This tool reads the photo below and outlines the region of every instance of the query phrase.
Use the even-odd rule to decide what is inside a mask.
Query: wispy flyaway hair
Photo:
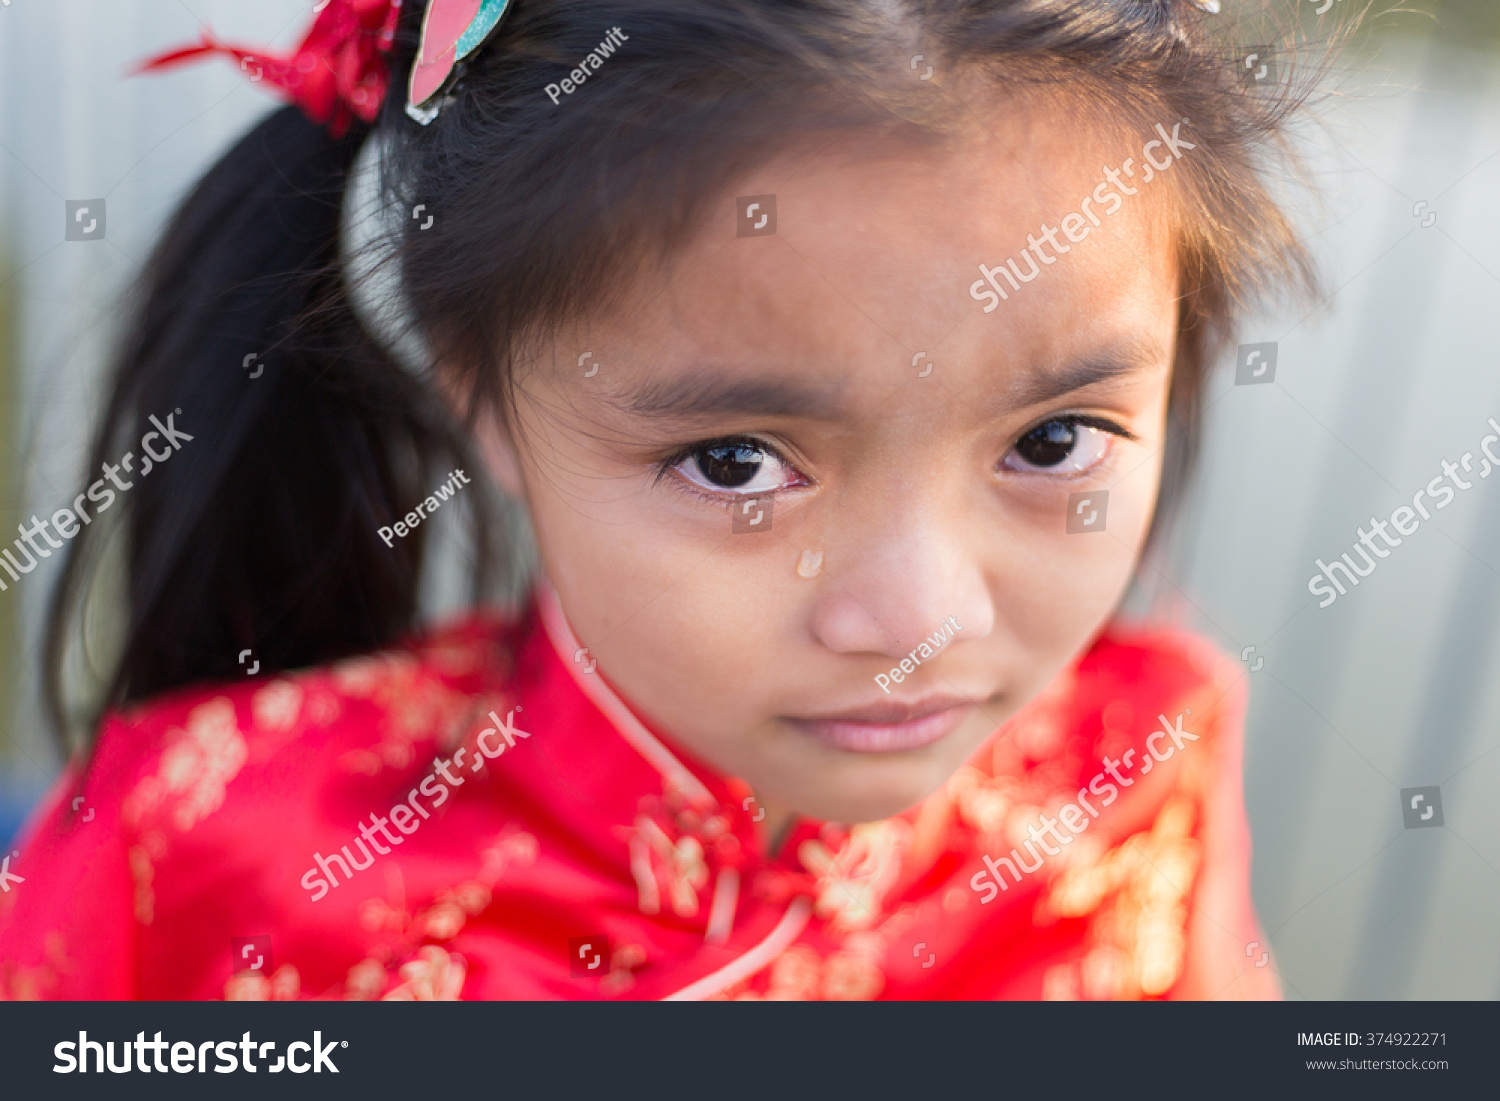
[[[416,625],[424,530],[388,548],[377,535],[426,496],[432,476],[474,461],[428,377],[507,415],[513,364],[565,321],[613,302],[637,273],[672,256],[740,173],[780,152],[863,128],[937,142],[985,113],[1054,100],[1084,132],[1128,135],[1188,117],[1195,149],[1170,174],[1181,291],[1166,492],[1179,481],[1193,452],[1204,373],[1230,336],[1233,316],[1263,290],[1311,287],[1310,264],[1264,176],[1311,81],[1269,89],[1240,80],[1227,21],[1185,0],[516,0],[500,31],[472,60],[450,103],[426,128],[408,119],[396,94],[378,118],[380,187],[409,210],[420,203],[434,216],[427,229],[406,215],[370,237],[384,261],[357,267],[410,330],[406,341],[371,319],[369,288],[351,290],[339,226],[350,170],[372,130],[358,127],[336,141],[292,107],[272,114],[228,153],[187,196],[150,260],[111,379],[92,470],[153,411],[180,408],[195,452],[139,486],[128,500],[124,637],[79,725],[91,730],[100,708],[127,704],[194,681],[236,675],[238,652],[251,647],[265,671],[303,666],[386,645]],[[100,557],[97,524],[74,541],[48,626],[48,696],[59,730],[70,724],[63,662]],[[617,25],[629,40],[560,104],[545,94]],[[405,87],[423,10],[407,4],[392,55],[394,87]],[[504,566],[517,552],[498,538],[480,562]],[[914,80],[909,59],[921,53],[935,79]],[[241,364],[253,352],[266,369],[252,381]],[[403,368],[392,346],[428,360]],[[477,539],[496,529],[476,506]]]

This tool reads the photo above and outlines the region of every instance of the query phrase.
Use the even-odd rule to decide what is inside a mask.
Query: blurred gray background
[[[1290,998],[1494,998],[1500,995],[1500,799],[1500,596],[1500,479],[1478,481],[1393,552],[1360,586],[1322,610],[1306,588],[1315,561],[1347,552],[1372,515],[1384,518],[1487,434],[1486,417],[1500,418],[1500,374],[1492,359],[1500,300],[1500,9],[1494,0],[1413,0],[1416,13],[1372,18],[1340,61],[1306,138],[1320,196],[1292,198],[1323,264],[1331,294],[1323,307],[1248,318],[1241,340],[1278,344],[1274,383],[1236,386],[1232,360],[1214,373],[1202,470],[1169,547],[1142,575],[1141,598],[1209,635],[1235,655],[1254,645],[1245,782],[1255,844],[1254,894]],[[289,49],[311,20],[313,0],[0,0],[0,531],[73,497],[99,391],[95,377],[119,325],[117,294],[137,273],[164,219],[189,183],[268,107],[268,99],[222,60],[155,77],[125,78],[139,59],[194,39],[204,23],[231,40]],[[0,847],[60,767],[38,717],[36,653],[49,576],[44,567],[0,595]],[[65,201],[105,199],[106,231],[102,241],[64,241]],[[1443,827],[1405,829],[1399,789],[1439,785]],[[1363,0],[1309,0],[1295,11],[1302,34],[1316,39]],[[1262,4],[1225,0],[1223,16],[1244,43],[1274,40],[1252,29]]]

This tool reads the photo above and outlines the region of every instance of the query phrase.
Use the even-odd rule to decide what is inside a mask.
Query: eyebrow
[[[1138,342],[1095,353],[1070,362],[1059,369],[1033,372],[1011,386],[1007,395],[1007,404],[1018,409],[1046,403],[1089,386],[1122,381],[1128,376],[1143,372],[1163,363],[1167,357],[1165,350],[1154,342]]]
[[[615,405],[630,415],[687,419],[734,416],[773,416],[836,420],[843,414],[843,379],[810,380],[769,377],[742,379],[727,377],[712,367],[699,367],[683,377],[650,381],[631,394],[616,400]],[[1167,354],[1156,342],[1125,344],[1075,360],[1058,369],[1033,371],[1010,386],[1003,401],[1008,408],[1025,408],[1042,404],[1086,387],[1118,381],[1163,363]]]
[[[770,377],[743,379],[728,378],[709,367],[700,367],[683,378],[652,381],[617,403],[630,414],[689,418],[738,415],[799,417],[830,420],[837,419],[843,408],[841,397],[843,380],[802,380]]]

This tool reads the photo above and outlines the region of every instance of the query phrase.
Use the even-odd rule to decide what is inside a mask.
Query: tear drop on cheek
[[[799,559],[797,570],[799,576],[808,579],[818,576],[821,571],[823,559],[823,551],[803,550]]]

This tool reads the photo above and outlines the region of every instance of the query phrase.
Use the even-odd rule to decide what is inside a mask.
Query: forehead
[[[857,376],[890,371],[900,381],[919,351],[938,361],[1044,365],[1087,354],[1102,343],[1139,343],[1143,328],[1169,342],[1176,286],[1171,227],[1171,177],[1141,185],[1110,215],[1096,195],[1108,167],[1120,168],[1156,135],[1150,130],[1079,128],[1060,107],[999,107],[949,137],[923,140],[863,133],[839,134],[786,151],[755,168],[714,204],[700,232],[656,270],[642,271],[611,306],[588,319],[593,341],[615,341],[621,366],[660,385],[675,372],[703,369],[823,380],[827,390]],[[1012,258],[1024,275],[1034,262],[1040,275],[1016,289],[988,315],[970,292],[982,264],[992,269]],[[773,234],[737,236],[748,197],[763,197],[757,214],[775,213]],[[1064,217],[1090,205],[1099,221],[1085,240],[1071,244],[1059,230]],[[1050,263],[1025,254],[1038,240]],[[1049,226],[1062,248],[1045,243]]]

